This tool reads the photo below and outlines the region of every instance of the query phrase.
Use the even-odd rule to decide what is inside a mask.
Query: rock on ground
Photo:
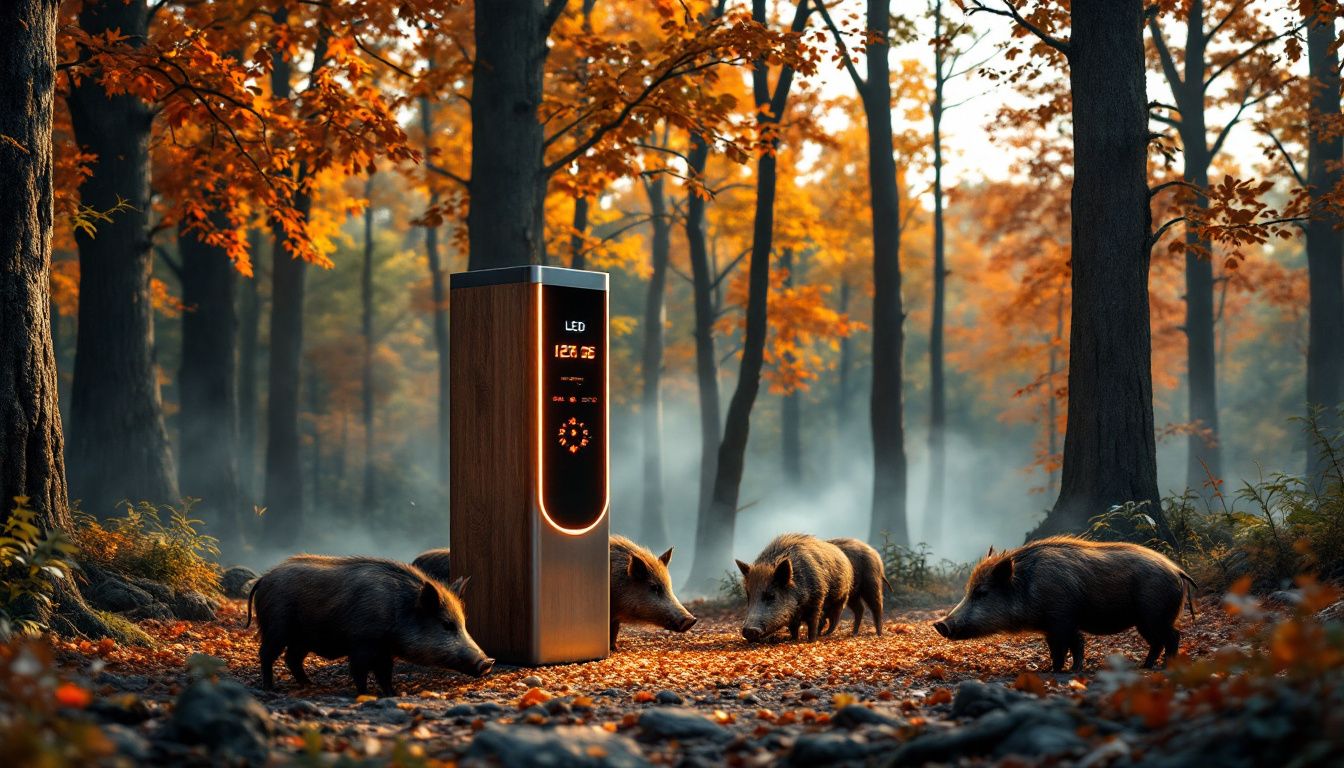
[[[501,726],[492,724],[487,726],[474,737],[465,755],[465,765],[496,764],[521,768],[631,768],[648,765],[635,744],[626,738],[593,726],[561,726],[549,727]]]
[[[202,745],[218,756],[258,764],[265,764],[273,728],[269,713],[239,682],[229,679],[215,681],[200,679],[190,684],[178,698],[174,712],[163,735],[169,740],[190,745]]]

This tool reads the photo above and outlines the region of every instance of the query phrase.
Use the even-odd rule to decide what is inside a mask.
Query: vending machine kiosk
[[[465,592],[469,631],[486,652],[501,661],[519,664],[574,662],[605,657],[609,641],[609,568],[608,564],[609,448],[608,275],[604,273],[539,266],[523,266],[452,274],[450,302],[451,425],[450,524],[453,575],[471,578]]]

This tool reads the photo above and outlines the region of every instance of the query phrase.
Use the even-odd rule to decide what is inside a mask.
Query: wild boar
[[[842,611],[849,598],[853,580],[852,565],[838,546],[810,535],[791,533],[776,537],[750,565],[738,560],[737,564],[744,577],[743,587],[749,604],[741,633],[748,642],[757,642],[788,626],[792,640],[798,640],[801,625],[807,625],[809,641],[816,641],[823,618],[832,626],[838,623]]]
[[[424,551],[412,561],[412,565],[434,579],[445,585],[449,584],[451,580],[450,559],[450,550],[446,548],[439,548]]]
[[[349,656],[349,667],[358,694],[367,693],[367,676],[371,670],[384,694],[393,695],[392,673],[394,656],[424,665],[447,668],[477,677],[486,674],[495,662],[483,653],[468,633],[461,596],[466,580],[459,579],[447,588],[411,565],[375,558],[302,555],[288,559],[259,578],[249,594],[247,624],[251,623],[254,603],[259,628],[262,687],[273,688],[273,665],[283,651],[286,665],[301,686],[309,683],[302,664],[309,652],[331,660]]]
[[[685,632],[695,625],[698,619],[687,611],[674,594],[667,568],[673,551],[670,547],[661,557],[655,557],[651,551],[622,536],[611,536],[609,542],[610,576],[610,643],[613,651],[616,647],[616,640],[622,623],[641,623],[654,625],[678,632]]]
[[[863,620],[865,604],[872,616],[877,636],[883,635],[883,586],[891,587],[885,576],[882,559],[877,550],[865,542],[852,538],[837,538],[828,540],[840,549],[849,560],[853,573],[853,581],[848,604],[854,615],[853,635],[858,635]],[[830,635],[836,627],[833,623],[825,632]]]
[[[971,573],[962,602],[933,627],[946,639],[961,640],[1001,633],[1043,632],[1049,649],[1053,671],[1062,672],[1066,656],[1072,654],[1072,672],[1082,671],[1084,663],[1084,634],[1115,634],[1135,627],[1150,647],[1143,666],[1150,669],[1164,651],[1166,661],[1178,652],[1180,633],[1174,626],[1184,603],[1194,618],[1192,591],[1197,588],[1192,578],[1168,558],[1148,548],[1128,543],[1093,542],[1073,537],[1061,536],[1034,541],[1011,551],[995,554],[993,548]]]

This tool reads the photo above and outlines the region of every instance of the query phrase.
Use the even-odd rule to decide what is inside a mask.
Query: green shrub
[[[122,574],[149,579],[176,588],[185,588],[208,594],[218,594],[219,568],[211,559],[219,555],[216,539],[199,531],[200,521],[189,516],[195,500],[187,499],[182,505],[157,507],[151,503],[127,504],[124,515],[101,522],[88,515],[77,514],[74,538],[82,557],[88,562]]]
[[[931,550],[927,544],[922,542],[911,548],[893,543],[886,535],[879,550],[884,566],[884,573],[890,585],[892,596],[891,605],[902,608],[918,608],[954,602],[960,598],[972,567],[970,563],[956,563],[946,558],[933,563]]]
[[[740,574],[725,570],[718,583],[718,595],[721,600],[733,602],[744,602],[746,598],[743,579]]]
[[[0,641],[7,641],[15,635],[30,636],[39,634],[47,629],[44,618],[49,614],[59,581],[69,578],[75,567],[71,557],[76,547],[61,531],[42,531],[38,524],[36,512],[27,506],[27,497],[15,497],[16,506],[9,514],[0,533]]]

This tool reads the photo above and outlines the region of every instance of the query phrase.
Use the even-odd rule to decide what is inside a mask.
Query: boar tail
[[[894,588],[889,581],[884,572],[881,576],[883,583],[885,584],[888,591],[895,595],[895,591]]]
[[[247,620],[244,628],[249,627],[252,619],[253,599],[260,579],[256,579],[248,595],[247,608]]]
[[[1192,620],[1196,616],[1193,604],[1193,594],[1198,589],[1198,585],[1195,580],[1182,570],[1177,572],[1181,579],[1189,585],[1185,590],[1186,604]]]

